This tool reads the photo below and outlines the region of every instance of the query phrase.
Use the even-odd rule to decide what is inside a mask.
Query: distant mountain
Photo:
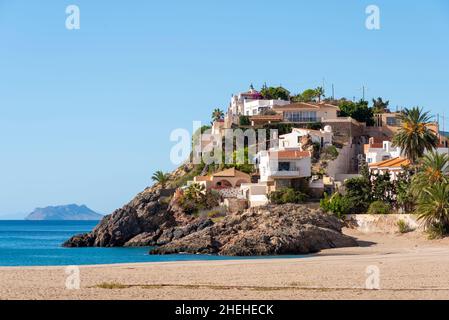
[[[44,208],[37,208],[24,219],[26,220],[100,220],[104,217],[102,215],[95,212],[84,205],[79,206],[75,204],[69,205],[55,206],[51,206]]]

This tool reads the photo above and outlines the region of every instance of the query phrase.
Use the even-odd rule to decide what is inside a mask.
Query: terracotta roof
[[[209,176],[196,176],[194,180],[197,181],[210,181],[211,179],[211,177]]]
[[[281,150],[283,151],[278,151],[270,152],[270,156],[272,154],[277,154],[278,159],[299,159],[311,157],[311,153],[309,151],[291,150]]]
[[[383,161],[376,163],[369,164],[369,167],[372,168],[400,168],[405,166],[409,166],[411,164],[409,160],[401,157],[397,157],[395,158]]]
[[[231,169],[227,169],[220,172],[215,173],[211,176],[216,177],[237,177],[247,178],[251,177],[247,174],[243,172],[239,171],[234,168],[229,168]]]
[[[250,120],[253,121],[253,120],[258,121],[263,121],[261,120],[268,121],[281,121],[283,120],[283,116],[281,115],[256,115],[254,116],[250,116]]]
[[[298,102],[300,103],[294,103],[280,106],[278,105],[273,106],[273,109],[280,109],[278,110],[285,109],[308,109],[312,108],[315,109],[319,109],[322,107],[329,107],[338,109],[340,108],[334,105],[323,103],[315,103],[311,102],[307,103],[303,102]]]

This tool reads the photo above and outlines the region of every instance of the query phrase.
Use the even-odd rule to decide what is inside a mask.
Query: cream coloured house
[[[324,131],[323,129],[317,130],[305,129],[297,128],[293,128],[291,133],[279,136],[279,147],[281,150],[292,149],[302,149],[303,139],[309,136],[313,143],[316,143],[323,147],[327,146],[332,144],[333,134],[331,126],[325,126]]]
[[[337,119],[339,110],[339,107],[334,105],[322,102],[318,103],[310,102],[307,103],[303,102],[279,106],[274,106],[272,109],[283,116],[283,122],[292,123],[310,123],[321,122],[325,120],[330,120]]]
[[[296,182],[302,178],[311,177],[311,152],[306,151],[297,150],[272,150],[259,152],[257,159],[261,183],[267,183],[269,192],[272,191],[287,187],[294,187]]]

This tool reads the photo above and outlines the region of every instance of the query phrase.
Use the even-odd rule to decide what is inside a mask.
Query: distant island
[[[104,216],[95,212],[84,205],[79,206],[75,204],[71,204],[69,205],[53,206],[49,206],[45,208],[37,208],[24,219],[27,220],[85,220],[85,221],[92,220],[101,220]]]

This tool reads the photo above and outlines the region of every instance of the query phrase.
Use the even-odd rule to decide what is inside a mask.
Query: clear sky
[[[390,100],[393,107],[418,105],[437,113],[449,114],[447,94],[449,90],[449,3],[445,0],[421,1],[358,1],[354,0],[276,1],[220,1],[168,1],[44,0],[40,1],[0,0],[0,215],[27,213],[36,207],[72,203],[85,204],[101,213],[108,213],[124,204],[151,182],[151,175],[156,170],[171,170],[169,133],[176,128],[190,128],[193,120],[209,121],[211,110],[215,107],[226,108],[232,93],[247,90],[251,82],[258,88],[265,82],[269,85],[283,85],[294,93],[324,83],[328,93],[333,82],[337,97],[360,98],[362,84],[367,87],[367,99],[380,96]],[[381,29],[373,31],[365,28],[365,9],[370,3],[380,7]],[[81,15],[81,30],[66,30],[66,7],[71,4],[79,5]]]

